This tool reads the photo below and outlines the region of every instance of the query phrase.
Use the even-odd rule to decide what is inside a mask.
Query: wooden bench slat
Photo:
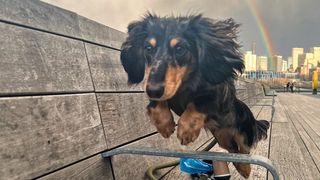
[[[92,75],[93,80],[96,92],[115,91],[142,91],[142,85],[138,85],[128,86],[127,81],[127,75],[123,68],[121,64],[120,57],[120,53],[119,51],[90,44],[86,43],[85,44],[88,58]]]
[[[31,1],[9,0],[11,1],[4,0],[0,0],[0,19],[21,24],[45,30],[62,34],[74,37],[81,37],[78,22],[78,17],[76,13],[69,11],[63,9],[55,6],[53,6],[43,2],[30,0]]]
[[[31,93],[35,94],[37,93],[74,92],[84,92],[93,91],[93,87],[89,69],[84,49],[83,43],[81,42],[61,37],[31,30],[11,25],[0,23],[0,42],[1,46],[0,61],[0,94],[17,94],[22,93],[26,94]]]
[[[148,103],[148,100],[145,94],[141,93],[98,93],[97,96],[100,112],[104,128],[108,146],[108,148],[112,148],[131,141],[146,135],[156,132],[155,127],[151,123],[146,113],[146,107]]]
[[[115,48],[120,50],[122,44],[125,40],[126,36],[126,34],[122,32],[109,27],[96,22],[87,18],[80,16],[78,16],[79,22],[80,32],[83,39],[97,43],[114,48]]]
[[[63,95],[31,97],[9,98],[0,98],[0,124],[1,128],[0,135],[0,170],[1,178],[8,179],[28,179],[39,176],[86,157],[107,149],[105,139],[96,101],[94,94],[83,94],[79,95]]]
[[[100,154],[93,157],[75,164],[71,166],[67,167],[56,172],[50,174],[39,179],[44,180],[48,180],[67,179],[77,180],[82,179],[103,180],[113,180],[113,178],[110,160],[106,158],[102,158]]]

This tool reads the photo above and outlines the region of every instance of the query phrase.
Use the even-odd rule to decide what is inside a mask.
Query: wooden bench
[[[38,1],[0,0],[0,78],[0,179],[29,179],[33,178],[50,179],[127,179],[133,178],[140,179],[144,178],[145,170],[151,165],[161,162],[169,162],[171,158],[126,155],[116,156],[110,159],[102,159],[101,152],[127,146],[162,147],[181,150],[185,149],[194,150],[207,143],[213,136],[203,131],[196,142],[186,147],[181,146],[175,134],[169,139],[162,138],[151,124],[145,112],[147,100],[140,86],[126,86],[127,78],[119,59],[120,47],[125,38],[125,34],[63,9]],[[261,110],[252,104],[257,103],[262,92],[260,85],[251,82],[237,81],[238,97],[251,105],[252,110],[258,115]],[[169,168],[158,172],[160,177],[174,171]]]

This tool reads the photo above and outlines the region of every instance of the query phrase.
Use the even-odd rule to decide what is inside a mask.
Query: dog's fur
[[[140,21],[131,23],[128,27],[129,35],[122,46],[121,57],[122,64],[128,75],[128,84],[135,84],[145,80],[145,89],[150,100],[147,110],[152,122],[163,137],[167,138],[175,131],[175,124],[170,109],[180,116],[178,122],[177,135],[183,145],[193,142],[198,136],[202,127],[209,129],[217,140],[220,146],[233,153],[241,153],[248,154],[258,141],[267,137],[267,131],[270,124],[264,120],[257,121],[248,107],[236,97],[236,91],[233,80],[243,71],[244,66],[238,43],[236,42],[238,25],[231,19],[223,21],[218,21],[205,18],[200,15],[183,17],[159,17],[149,13]],[[242,176],[249,177],[251,169],[249,164],[233,163]]]

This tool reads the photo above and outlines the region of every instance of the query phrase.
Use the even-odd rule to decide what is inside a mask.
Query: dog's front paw
[[[191,127],[190,124],[183,123],[179,123],[178,125],[177,136],[180,141],[182,145],[186,145],[190,143],[195,141],[196,140],[200,133],[201,128]],[[180,120],[179,122],[181,122]]]
[[[206,115],[203,114],[197,111],[195,106],[192,103],[187,106],[186,110],[182,113],[181,117],[178,122],[178,126],[177,135],[178,139],[180,140],[182,145],[186,145],[196,140],[200,133],[201,129],[202,128],[203,128],[206,116]]]
[[[156,127],[158,132],[165,138],[168,138],[174,133],[175,129],[175,124],[172,118],[172,120],[165,120],[167,121],[161,120],[159,124],[156,123],[160,121],[155,121],[155,123],[154,123]]]
[[[157,103],[154,107],[150,106],[148,108],[148,114],[150,118],[152,123],[156,126],[157,131],[165,138],[168,138],[174,133],[175,129],[175,124],[173,116],[170,110],[167,106],[166,102],[157,102]]]

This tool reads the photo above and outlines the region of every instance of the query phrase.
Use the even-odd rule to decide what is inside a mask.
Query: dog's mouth
[[[184,77],[187,71],[187,67],[175,67],[169,66],[166,72],[164,81],[160,83],[158,83],[150,82],[149,79],[146,79],[145,90],[150,100],[159,101],[164,101],[170,99],[176,94],[182,83]]]

